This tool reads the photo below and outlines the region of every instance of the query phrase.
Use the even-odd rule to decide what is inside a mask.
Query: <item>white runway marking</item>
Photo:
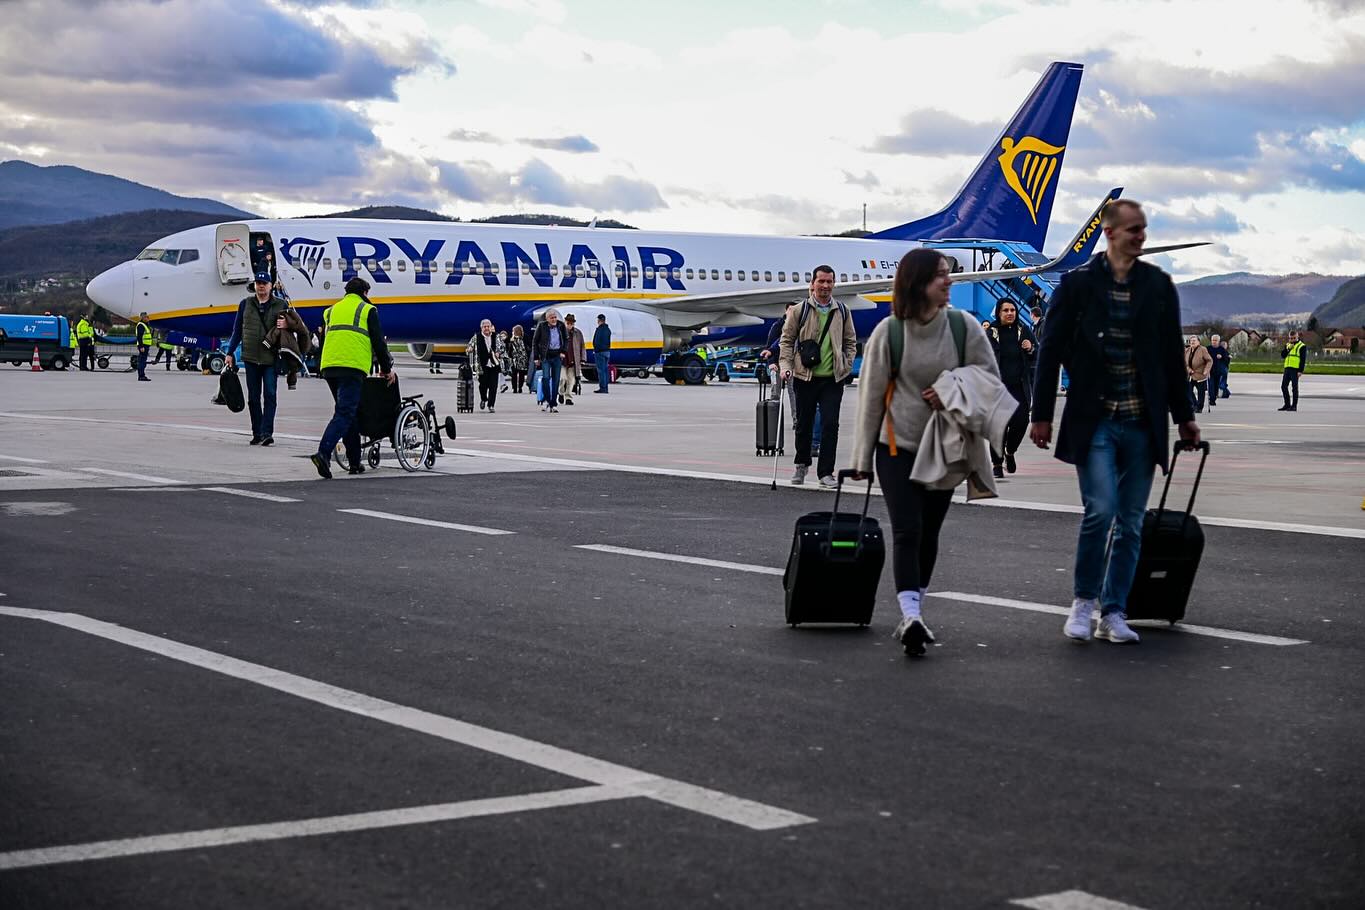
[[[216,487],[202,487],[204,491],[216,492],[244,497],[280,503],[290,503],[302,501],[298,499],[280,496],[249,490],[218,486]]]
[[[607,553],[683,563],[693,565],[735,570],[759,574],[783,576],[784,570],[763,566],[708,559],[690,556],[626,548],[608,545],[578,545],[574,548]]]
[[[33,464],[44,464],[48,462],[38,459],[17,456],[9,455],[0,455],[0,459]]]
[[[487,535],[511,535],[517,533],[512,531],[454,523],[363,509],[340,509],[339,512],[400,522]]]
[[[642,796],[756,830],[769,830],[814,822],[814,818],[717,791],[674,780],[518,736],[384,700],[311,679],[76,614],[0,606],[0,615],[43,621],[109,640],[380,722],[426,734],[599,785],[616,788],[624,795]]]
[[[0,854],[0,870],[13,869],[267,841],[404,826],[560,807],[636,797],[641,794],[606,786],[591,786],[529,794],[299,820],[95,842],[85,844],[14,851]]]
[[[158,484],[171,485],[178,485],[185,482],[156,476],[99,468],[84,467],[76,469],[82,472],[98,474]]]
[[[1011,900],[1011,904],[1037,910],[1143,910],[1133,905],[1111,900],[1077,890],[1071,890],[1063,892],[1031,898]]]
[[[1171,627],[1162,622],[1156,627],[1178,632],[1266,645],[1283,646],[1307,644],[1309,641],[1261,634],[1181,623]],[[950,591],[944,592],[931,590],[927,596],[946,599],[1065,616],[1071,612],[1068,607],[974,594]],[[1135,620],[1132,624],[1141,628],[1144,622]]]

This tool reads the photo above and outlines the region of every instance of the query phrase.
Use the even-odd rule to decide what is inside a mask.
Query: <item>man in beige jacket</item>
[[[1191,400],[1196,413],[1204,411],[1205,394],[1213,363],[1212,358],[1207,349],[1201,345],[1198,336],[1190,335],[1185,355]]]
[[[779,362],[784,381],[794,381],[797,413],[795,469],[791,482],[795,485],[803,484],[811,462],[813,423],[818,409],[822,426],[817,473],[821,486],[835,488],[839,416],[844,388],[850,375],[857,348],[856,332],[848,308],[834,299],[835,273],[829,265],[820,265],[814,269],[810,296],[802,303],[788,308],[781,334]]]

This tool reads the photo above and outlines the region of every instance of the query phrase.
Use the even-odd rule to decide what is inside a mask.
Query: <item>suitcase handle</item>
[[[853,477],[858,471],[851,469],[844,469],[837,472],[836,498],[831,514],[829,536],[831,547],[835,541],[833,537],[835,518],[838,513],[838,506],[844,479]],[[857,530],[855,554],[861,548],[863,537],[863,529],[870,504],[870,500],[874,475],[870,471],[867,476],[868,485],[864,503]]]
[[[1211,447],[1207,441],[1202,441],[1196,446],[1191,445],[1182,440],[1177,440],[1174,445],[1172,457],[1157,512],[1158,523],[1164,511],[1177,458],[1182,450],[1200,450],[1202,454],[1185,513],[1185,518],[1182,522],[1181,529],[1182,535],[1188,521]]]

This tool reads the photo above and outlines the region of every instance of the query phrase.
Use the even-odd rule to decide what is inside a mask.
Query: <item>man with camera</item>
[[[782,328],[779,361],[784,382],[794,379],[797,412],[795,469],[791,481],[795,485],[803,484],[812,459],[811,449],[815,416],[819,411],[822,427],[817,475],[821,486],[834,489],[840,409],[844,387],[850,375],[857,348],[856,332],[848,309],[834,299],[835,273],[829,265],[815,267],[809,299],[788,309]]]
[[[252,430],[250,445],[273,446],[273,426],[277,403],[277,351],[267,338],[273,328],[288,328],[301,333],[306,346],[307,331],[299,316],[291,310],[286,300],[273,293],[273,281],[269,272],[263,270],[255,274],[254,293],[240,301],[228,347],[229,365],[237,345],[241,344],[245,368],[247,400]]]

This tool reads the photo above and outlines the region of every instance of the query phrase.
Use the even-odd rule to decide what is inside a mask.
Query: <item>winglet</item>
[[[1061,270],[1068,271],[1081,266],[1090,258],[1102,233],[1100,226],[1102,213],[1107,205],[1121,196],[1123,187],[1117,187],[1110,190],[1091,215],[1080,227],[1057,266]]]

